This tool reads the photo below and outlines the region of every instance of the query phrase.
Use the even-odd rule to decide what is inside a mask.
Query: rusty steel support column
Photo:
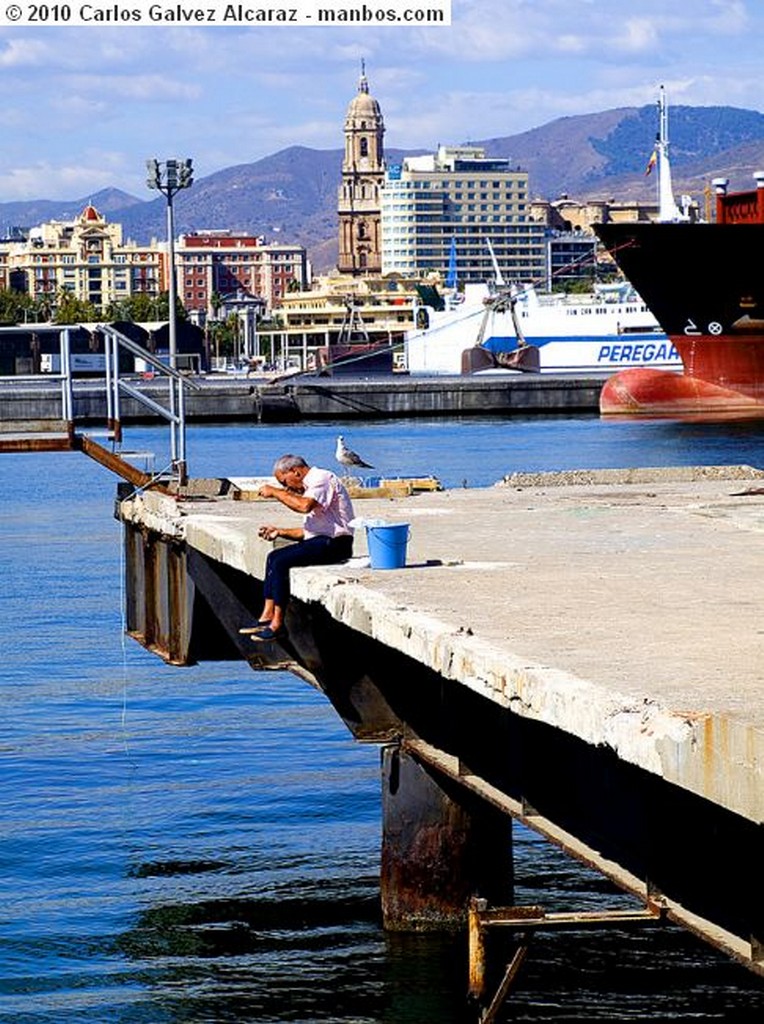
[[[167,659],[171,664],[182,665],[188,664],[188,658],[193,618],[194,584],[187,571],[186,549],[177,543],[167,542],[167,614],[168,620]]]
[[[161,549],[156,534],[146,533],[143,538],[144,560],[144,577],[145,627],[144,642],[147,648],[159,651],[158,640],[161,634],[161,617],[159,609],[161,590]]]
[[[164,658],[169,657],[171,630],[170,598],[169,579],[169,546],[164,540],[158,538],[153,541],[154,596],[155,605],[154,610],[155,631],[153,641],[154,649]]]
[[[124,580],[125,622],[126,632],[140,642],[146,643],[146,598],[144,536],[140,529],[128,523],[123,523]]]
[[[195,588],[187,570],[187,558],[185,548],[154,533],[141,531],[126,525],[124,543],[125,547],[126,629],[130,635],[171,664],[183,665],[188,663],[191,637]]]
[[[381,869],[381,891],[384,928],[393,931],[436,931],[460,929],[466,926],[469,900],[474,895],[511,904],[513,896],[513,872],[511,819],[489,804],[478,800],[459,786],[424,768],[420,762],[396,745],[382,748],[382,799],[383,831]]]

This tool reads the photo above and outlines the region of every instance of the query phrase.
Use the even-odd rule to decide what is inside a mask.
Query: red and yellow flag
[[[657,151],[653,150],[645,170],[645,176],[648,176],[657,162]]]

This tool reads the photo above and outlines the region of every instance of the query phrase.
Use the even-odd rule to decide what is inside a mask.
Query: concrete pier
[[[146,493],[121,502],[120,516],[125,525],[129,629],[135,637],[175,664],[206,658],[247,658],[253,666],[283,665],[322,689],[357,739],[380,743],[408,765],[397,781],[414,779],[413,761],[449,796],[446,801],[411,786],[405,812],[424,806],[422,828],[430,828],[435,814],[454,839],[454,849],[469,847],[470,822],[453,808],[474,801],[529,825],[636,896],[764,974],[764,915],[760,869],[764,852],[764,724],[762,590],[764,571],[764,473],[745,467],[513,475],[497,487],[356,502],[357,515],[412,524],[406,568],[374,571],[357,558],[343,566],[294,570],[287,640],[263,648],[237,633],[256,614],[267,543],[256,538],[258,525],[291,516],[269,502],[241,502],[220,494],[194,501]],[[498,887],[490,863],[511,884],[511,864],[498,830],[473,822],[483,863],[468,869],[469,857],[453,856],[450,895],[439,902],[426,865],[445,861],[408,826],[402,830],[396,801],[387,801],[384,841],[414,857],[407,879],[390,870],[386,883],[391,925],[418,927],[423,904],[440,923],[464,921],[461,891],[493,900]],[[366,552],[360,530],[356,555]]]

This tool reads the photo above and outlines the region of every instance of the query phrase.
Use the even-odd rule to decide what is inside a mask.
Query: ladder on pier
[[[9,400],[13,397],[23,399],[24,390],[44,382],[53,385],[57,417],[48,419],[26,419],[0,418],[0,452],[36,452],[81,451],[136,487],[164,489],[167,476],[182,485],[186,480],[185,418],[185,390],[199,390],[199,385],[128,337],[111,324],[78,324],[97,335],[103,346],[103,374],[89,379],[89,384],[103,387],[105,431],[86,430],[77,416],[77,394],[73,380],[70,328],[56,325],[34,325],[34,334],[57,332],[59,339],[60,372],[7,377],[0,377],[0,395]],[[122,450],[122,399],[125,394],[167,422],[170,430],[171,465],[167,475],[159,479],[153,474],[153,453]],[[155,374],[167,380],[167,405],[146,393],[120,373],[120,353],[123,349],[152,368]],[[152,463],[152,471],[139,469],[131,460],[139,457]],[[22,327],[0,328],[0,334],[10,332],[18,334]],[[96,440],[96,435],[111,443],[111,447]]]

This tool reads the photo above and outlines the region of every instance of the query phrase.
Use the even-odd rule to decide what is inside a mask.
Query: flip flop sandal
[[[286,635],[286,630],[282,628],[274,631],[270,626],[267,626],[251,635],[251,639],[256,642],[267,642],[274,641],[283,637]]]
[[[260,620],[253,626],[241,628],[238,634],[245,635],[250,635],[261,632],[264,629],[269,627],[272,620],[268,619],[266,620]]]

